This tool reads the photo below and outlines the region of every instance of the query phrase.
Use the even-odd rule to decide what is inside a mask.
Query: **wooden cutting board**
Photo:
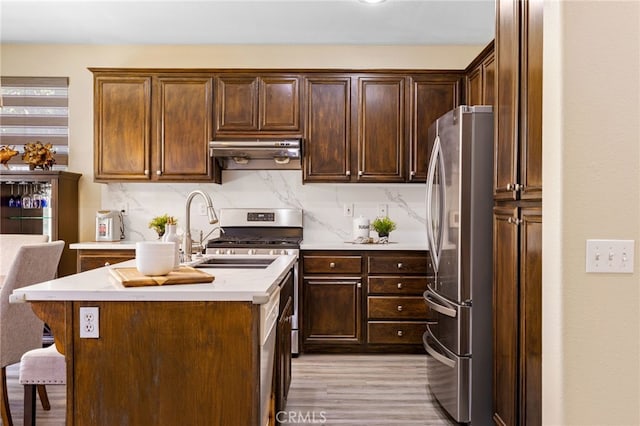
[[[111,274],[126,287],[152,286],[157,285],[191,284],[196,283],[206,283],[214,281],[215,277],[198,269],[186,266],[180,266],[178,270],[174,270],[163,276],[147,276],[142,274],[134,267],[110,268]]]

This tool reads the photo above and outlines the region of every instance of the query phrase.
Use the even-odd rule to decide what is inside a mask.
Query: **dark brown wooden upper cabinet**
[[[286,134],[300,137],[301,129],[300,87],[300,77],[295,75],[274,74],[264,75],[244,75],[235,73],[227,75],[219,75],[216,79],[216,136],[240,136],[255,137]]]
[[[155,96],[157,116],[155,123],[155,133],[153,138],[156,142],[154,153],[156,169],[154,177],[158,180],[168,180],[211,181],[214,164],[209,155],[209,142],[212,138],[213,120],[212,77],[159,77],[155,80],[157,97]]]
[[[517,0],[501,0],[497,6],[496,59],[497,84],[495,157],[494,196],[495,200],[516,200],[521,199],[540,200],[542,196],[542,145],[541,140],[542,118],[542,2],[538,0],[522,2]]]
[[[466,94],[464,103],[471,106],[476,105],[494,105],[495,93],[495,51],[494,42],[492,41],[477,56],[466,69]]]
[[[305,136],[303,178],[305,182],[350,182],[351,175],[351,77],[347,75],[320,75],[305,78]]]
[[[408,129],[405,89],[405,77],[396,75],[357,76],[357,96],[358,114],[357,141],[355,157],[357,161],[354,168],[357,172],[355,178],[356,182],[405,182],[405,164]]]
[[[212,105],[212,78],[206,75],[174,74],[162,75],[145,72],[131,72],[123,73],[91,69],[94,73],[94,178],[95,182],[128,181],[219,181],[219,174],[209,155],[208,145],[212,135],[213,122]]]
[[[465,74],[450,72],[446,74],[416,75],[411,77],[411,120],[410,167],[408,181],[413,182],[425,182],[426,178],[428,162],[430,157],[433,141],[429,140],[427,133],[429,126],[438,118],[452,109],[458,106],[461,95],[461,81]]]
[[[151,158],[151,92],[152,80],[151,76],[137,75],[96,75],[94,77],[94,180],[99,181],[120,180],[124,181],[137,180],[150,180]]]

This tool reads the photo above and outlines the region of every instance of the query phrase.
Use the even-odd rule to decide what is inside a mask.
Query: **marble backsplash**
[[[114,183],[103,185],[100,208],[116,210],[124,207],[128,210],[124,219],[126,240],[137,241],[157,238],[155,232],[147,227],[149,222],[154,216],[168,214],[178,218],[178,233],[182,233],[186,212],[186,199],[191,190],[200,189],[212,197],[215,209],[226,208],[299,208],[303,210],[304,242],[337,243],[352,240],[352,217],[344,217],[344,204],[348,203],[354,206],[354,217],[362,215],[370,219],[376,218],[379,204],[387,204],[388,216],[397,223],[397,229],[391,233],[390,241],[426,245],[425,220],[425,184],[302,184],[301,172],[297,170],[282,171],[223,171],[222,185],[207,183]],[[195,240],[201,231],[205,235],[214,229],[214,225],[208,224],[206,216],[199,215],[198,204],[205,201],[197,195],[192,201],[190,226]],[[215,230],[207,239],[218,235],[219,231]]]

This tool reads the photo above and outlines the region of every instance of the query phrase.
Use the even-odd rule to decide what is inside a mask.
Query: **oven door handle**
[[[443,305],[442,303],[449,305],[444,299],[435,293],[430,290],[426,290],[423,294],[425,300],[428,306],[432,309],[447,316],[454,318],[458,315],[456,309]]]

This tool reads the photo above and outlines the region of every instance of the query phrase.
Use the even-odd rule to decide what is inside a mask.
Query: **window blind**
[[[28,165],[23,162],[22,157],[25,144],[39,141],[44,144],[51,143],[55,152],[53,169],[66,169],[68,165],[68,93],[69,78],[65,77],[12,77],[2,76],[0,80],[0,145],[6,145],[14,147],[19,153],[9,161],[12,169],[28,169]]]

